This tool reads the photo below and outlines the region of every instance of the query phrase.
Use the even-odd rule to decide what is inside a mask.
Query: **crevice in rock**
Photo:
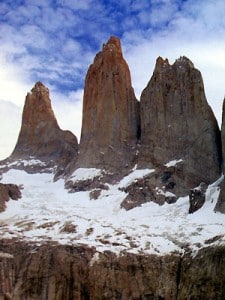
[[[176,279],[177,289],[176,300],[178,300],[179,291],[180,287],[181,280],[182,264],[183,259],[181,255],[179,262],[178,263],[177,270],[177,274]]]

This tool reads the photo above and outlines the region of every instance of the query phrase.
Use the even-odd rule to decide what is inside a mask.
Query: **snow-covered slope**
[[[189,248],[194,252],[200,248],[213,244],[225,243],[224,229],[225,223],[225,215],[213,212],[219,193],[218,182],[208,187],[206,204],[194,214],[188,214],[189,204],[188,196],[181,198],[174,204],[167,204],[160,206],[154,203],[147,203],[129,211],[120,208],[120,204],[127,194],[118,189],[125,186],[130,182],[153,171],[151,170],[136,170],[116,185],[109,185],[109,189],[101,192],[100,197],[96,200],[90,200],[88,192],[69,193],[64,188],[64,181],[60,180],[54,183],[52,174],[31,174],[18,170],[9,170],[2,178],[3,183],[13,183],[24,186],[22,192],[23,196],[20,201],[8,201],[6,211],[0,214],[0,227],[1,237],[11,238],[15,237],[40,243],[47,240],[57,241],[64,244],[85,244],[96,247],[97,251],[111,250],[118,253],[125,250],[135,253],[154,253],[162,255],[174,251],[181,253]],[[80,174],[86,174],[89,170],[79,170]],[[97,173],[90,170],[93,174]]]

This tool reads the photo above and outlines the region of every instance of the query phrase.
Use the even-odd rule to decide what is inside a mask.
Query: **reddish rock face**
[[[130,166],[134,163],[137,140],[139,122],[138,105],[131,83],[129,68],[123,57],[119,38],[111,37],[107,43],[103,47],[102,51],[97,54],[92,65],[90,67],[86,76],[83,105],[83,117],[81,138],[80,147],[80,153],[78,159],[77,167],[93,167],[109,169],[122,169]]]
[[[41,160],[45,162],[52,163],[52,165],[56,165],[61,168],[65,168],[72,158],[77,156],[78,146],[76,137],[70,131],[64,131],[60,129],[51,106],[51,101],[49,97],[49,91],[41,82],[37,82],[31,92],[27,94],[23,112],[21,129],[16,146],[10,158],[14,160],[19,159],[29,159],[30,157]]]
[[[175,61],[174,65],[170,65],[167,59],[164,61],[160,56],[157,60],[155,69],[151,79],[141,96],[141,144],[138,167],[142,168],[147,166],[158,167],[163,165],[173,160],[183,160],[179,165],[179,170],[182,174],[183,180],[188,188],[192,188],[199,185],[201,182],[210,183],[217,179],[220,175],[221,170],[220,137],[220,133],[217,122],[210,107],[207,102],[205,95],[201,73],[196,69],[191,61],[187,57],[182,57]]]

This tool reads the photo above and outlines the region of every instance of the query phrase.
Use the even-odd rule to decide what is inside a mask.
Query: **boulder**
[[[203,183],[201,183],[199,187],[192,189],[189,194],[189,201],[190,205],[189,209],[189,213],[193,213],[200,209],[204,204],[206,199],[206,193],[207,185]]]

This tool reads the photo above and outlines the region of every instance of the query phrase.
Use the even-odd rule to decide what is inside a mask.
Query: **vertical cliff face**
[[[187,187],[193,187],[198,185],[202,182],[209,183],[217,179],[220,175],[221,169],[220,138],[220,133],[217,122],[209,105],[205,97],[204,88],[201,73],[196,69],[191,61],[187,57],[182,57],[175,61],[174,65],[170,65],[167,59],[165,60],[159,57],[157,60],[155,69],[151,79],[141,96],[141,146],[139,158],[139,167],[144,167],[148,166],[157,167],[164,165],[170,161],[180,161],[181,170]]]
[[[110,252],[96,253],[94,249],[83,246],[75,247],[48,243],[39,247],[22,242],[5,240],[0,242],[0,299],[32,299],[36,300],[43,299],[48,300],[91,299],[95,300],[100,299],[141,299],[164,299],[168,300],[185,299],[224,299],[224,289],[225,253],[224,248],[207,248],[202,250],[195,256],[174,254],[162,256],[125,253],[119,256]]]
[[[60,129],[51,106],[51,101],[49,97],[49,91],[41,82],[37,82],[29,94],[27,94],[23,111],[21,128],[15,148],[10,158],[12,160],[30,159],[31,158],[38,159],[44,162],[49,163],[53,166],[57,165],[58,169],[63,168],[70,162],[72,158],[77,156],[78,146],[76,137],[70,131],[64,131]]]
[[[131,83],[129,68],[123,57],[119,38],[111,37],[107,43],[103,46],[102,51],[98,53],[88,71],[85,82],[83,106],[83,117],[79,156],[76,167],[93,167],[109,169],[120,169],[132,165],[134,160],[137,140],[139,122],[138,105]]]
[[[224,98],[223,105],[222,119],[221,134],[222,147],[223,165],[223,175],[225,171],[225,100]],[[221,189],[219,197],[217,204],[215,208],[215,210],[220,212],[225,213],[225,181],[224,178],[221,184]]]

